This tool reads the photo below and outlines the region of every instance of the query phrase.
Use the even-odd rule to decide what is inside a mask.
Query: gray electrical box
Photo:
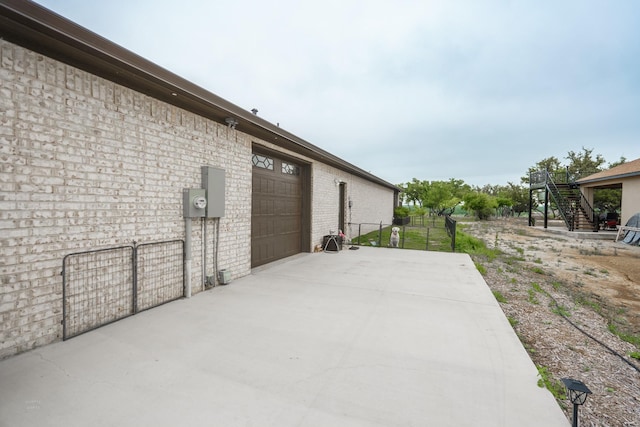
[[[206,193],[205,189],[183,189],[183,214],[185,218],[196,218],[205,217],[206,213],[207,200],[206,199]]]
[[[202,186],[206,192],[207,205],[206,210],[206,217],[211,218],[216,218],[223,217],[225,212],[225,171],[226,170],[210,166],[202,166]]]

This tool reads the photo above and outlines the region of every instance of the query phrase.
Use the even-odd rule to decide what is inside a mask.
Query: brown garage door
[[[257,266],[301,252],[302,216],[302,182],[299,165],[270,156],[256,153],[253,157],[252,190],[252,267]]]

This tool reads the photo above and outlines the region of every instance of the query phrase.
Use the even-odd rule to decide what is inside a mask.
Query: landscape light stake
[[[585,384],[578,380],[563,378],[562,381],[567,389],[569,393],[569,398],[573,405],[573,418],[572,427],[578,427],[578,406],[583,405],[587,399],[588,395],[592,393],[589,389]]]

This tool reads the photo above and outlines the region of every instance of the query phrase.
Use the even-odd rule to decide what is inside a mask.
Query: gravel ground
[[[483,240],[489,248],[498,248],[502,253],[492,260],[482,256],[474,256],[474,261],[485,269],[484,278],[494,293],[502,297],[500,304],[535,364],[547,373],[550,381],[564,391],[559,381],[562,377],[582,380],[593,393],[579,412],[580,426],[640,426],[640,361],[629,356],[640,349],[610,332],[609,326],[612,322],[618,330],[640,337],[640,248],[605,240],[577,239],[571,236],[555,234],[540,227],[528,227],[525,219],[511,219],[477,222],[458,222],[466,225],[463,231]],[[560,398],[559,404],[571,420],[571,404]]]

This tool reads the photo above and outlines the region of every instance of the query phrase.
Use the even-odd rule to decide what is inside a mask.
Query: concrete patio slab
[[[468,255],[378,248],[362,248],[334,253],[305,254],[256,270],[250,275],[188,299],[170,303],[66,341],[43,347],[0,362],[0,426],[279,426],[368,426],[525,426],[567,427],[569,423],[549,392],[537,386],[537,371]]]

